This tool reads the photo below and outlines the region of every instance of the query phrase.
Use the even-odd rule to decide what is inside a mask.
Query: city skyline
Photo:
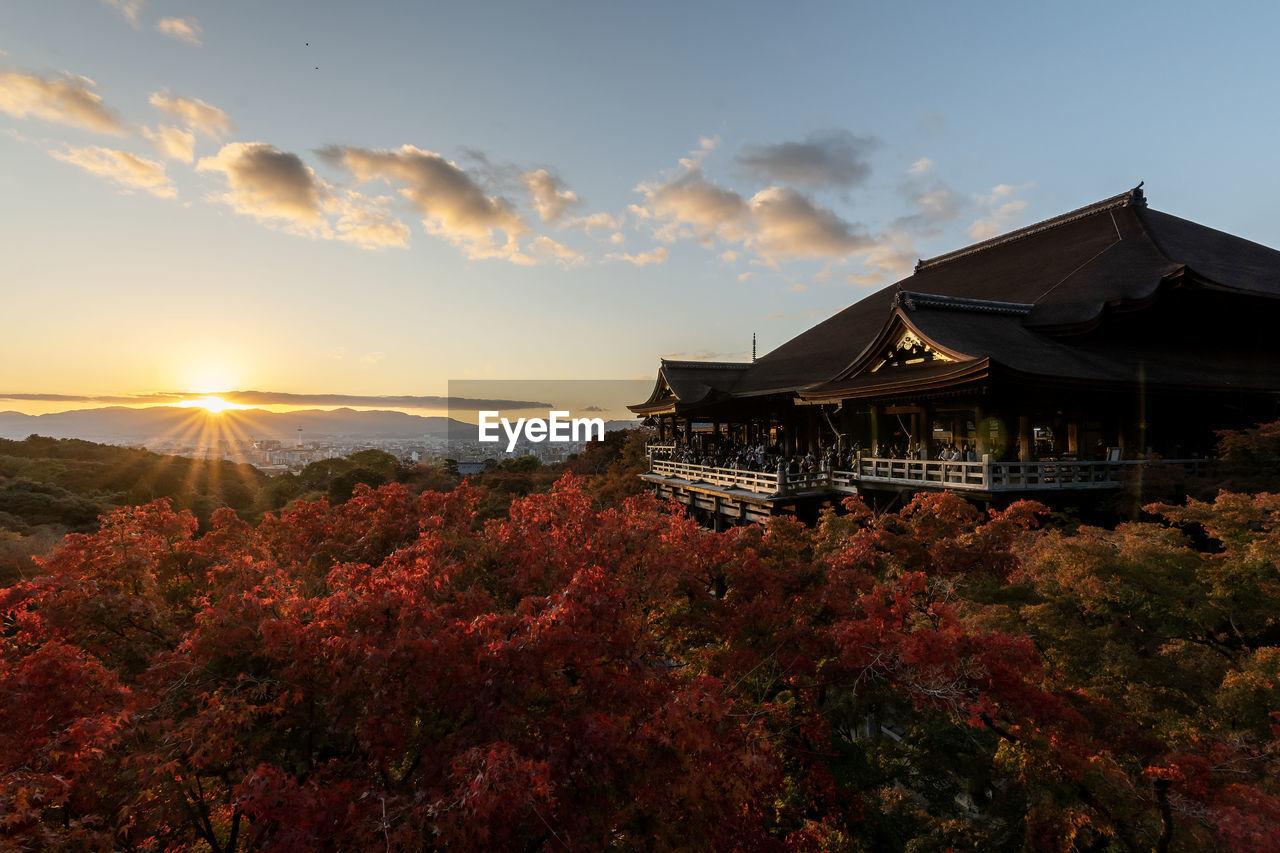
[[[1278,118],[1263,108],[1280,69],[1267,41],[1280,11],[1243,5],[1205,13],[1189,5],[955,8],[923,3],[889,9],[842,4],[603,7],[587,4],[347,4],[81,0],[63,3],[11,3],[0,9],[0,206],[6,332],[0,356],[0,407],[31,414],[102,405],[149,405],[217,392],[257,393],[261,406],[365,405],[416,411],[458,379],[651,379],[657,357],[747,361],[755,332],[761,355],[930,257],[1128,189],[1144,179],[1152,207],[1272,246],[1280,245],[1280,177],[1265,169]]]

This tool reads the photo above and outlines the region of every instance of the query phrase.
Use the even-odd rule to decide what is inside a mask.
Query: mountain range
[[[19,440],[33,434],[55,438],[76,438],[109,444],[137,444],[160,439],[209,437],[235,439],[275,439],[291,442],[302,440],[345,438],[391,440],[450,439],[474,440],[476,425],[441,416],[421,416],[393,410],[316,409],[277,413],[259,409],[229,409],[216,414],[197,407],[160,406],[141,408],[115,406],[33,415],[10,411],[0,412],[0,437]],[[607,421],[606,430],[635,427],[637,422]]]
[[[279,414],[260,409],[227,410],[215,414],[200,408],[158,406],[144,408],[110,407],[34,415],[28,415],[12,411],[0,412],[0,437],[22,439],[34,434],[56,438],[77,438],[109,444],[132,444],[157,439],[214,435],[222,438],[298,440],[300,427],[302,441],[343,436],[373,439],[398,439],[447,438],[452,430],[471,427],[447,417],[424,417],[397,411],[368,411],[343,408],[332,410],[302,410]]]

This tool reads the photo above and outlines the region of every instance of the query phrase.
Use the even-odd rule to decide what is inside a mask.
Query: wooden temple
[[[1280,375],[1280,252],[1149,208],[1140,187],[1013,232],[917,263],[914,274],[861,300],[753,362],[662,361],[651,397],[629,408],[659,429],[647,479],[659,493],[732,520],[753,520],[855,492],[954,489],[982,500],[1117,488],[1129,474],[1156,459],[1187,461],[1203,458],[1214,447],[1214,430],[1276,419]],[[732,457],[743,448],[769,448],[766,468],[705,463]]]

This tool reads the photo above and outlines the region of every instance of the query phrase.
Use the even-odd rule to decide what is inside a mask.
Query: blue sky
[[[459,3],[187,2],[180,0],[9,0],[0,6],[0,274],[6,329],[0,344],[0,394],[87,396],[240,389],[314,394],[441,395],[449,378],[629,378],[653,375],[659,357],[747,359],[754,331],[764,353],[836,310],[909,273],[913,261],[1127,190],[1142,179],[1152,207],[1275,246],[1280,244],[1280,205],[1274,168],[1277,11],[1274,5],[1046,4]],[[0,400],[0,408],[48,412],[76,401]]]

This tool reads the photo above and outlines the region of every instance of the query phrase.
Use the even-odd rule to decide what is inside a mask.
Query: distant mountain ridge
[[[136,444],[159,439],[209,437],[252,440],[267,439],[297,442],[300,428],[302,441],[340,437],[389,440],[440,439],[475,440],[477,426],[444,416],[421,416],[393,410],[313,409],[279,413],[258,409],[231,409],[215,414],[200,408],[165,406],[138,408],[114,406],[35,415],[11,411],[0,412],[0,437],[19,441],[33,434],[54,438],[75,438],[109,444]],[[635,427],[637,423],[610,420],[605,424],[608,431]]]
[[[346,408],[278,413],[257,409],[229,410],[214,414],[203,409],[166,406],[135,408],[115,406],[35,415],[28,415],[12,411],[0,412],[0,437],[19,440],[33,434],[57,438],[77,438],[109,444],[136,443],[156,439],[215,435],[220,438],[297,440],[302,427],[302,440],[351,436],[373,439],[395,439],[448,438],[450,430],[467,426],[448,417],[428,417],[387,410],[357,410]]]

